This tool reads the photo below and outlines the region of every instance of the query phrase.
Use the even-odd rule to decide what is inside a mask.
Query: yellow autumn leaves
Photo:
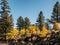
[[[6,39],[17,39],[15,38],[21,39],[25,39],[27,37],[31,37],[31,35],[38,35],[40,37],[46,37],[47,35],[48,34],[52,32],[52,31],[57,32],[59,30],[55,31],[55,29],[51,31],[52,30],[47,30],[45,25],[44,24],[41,31],[37,26],[29,26],[28,29],[23,29],[19,30],[15,29],[11,30],[11,32],[6,34]],[[60,28],[58,23],[56,23],[54,24],[55,28],[59,27]]]
[[[27,37],[31,37],[32,33],[33,35],[37,35],[41,37],[45,37],[47,33],[47,31],[44,26],[42,31],[41,31],[37,28],[39,27],[33,26],[29,26],[29,28],[27,29],[21,29],[20,31],[16,29],[13,29],[9,34],[8,32],[6,38],[9,39],[10,38],[11,39],[15,39],[16,37],[22,39],[26,38]]]
[[[41,30],[40,35],[42,37],[46,37],[46,36],[48,32],[48,31],[45,26],[45,24],[42,28],[42,32]]]
[[[15,39],[16,35],[17,36],[19,32],[17,29],[13,29],[11,32],[6,34],[6,39]]]
[[[60,24],[56,22],[54,24],[54,29],[60,29]]]

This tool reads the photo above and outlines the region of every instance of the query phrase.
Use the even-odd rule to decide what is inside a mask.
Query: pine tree
[[[60,5],[58,1],[57,1],[55,5],[54,6],[53,11],[50,22],[53,24],[55,22],[56,22],[60,23]]]
[[[3,16],[5,12],[10,13],[10,8],[8,4],[7,0],[2,0],[1,5],[2,12],[1,10],[0,12],[2,15],[0,16]]]
[[[44,12],[40,11],[37,21],[38,28],[39,27],[42,31],[42,27],[44,23],[44,18],[43,13]]]
[[[13,24],[12,17],[7,14],[9,13],[5,13],[4,16],[0,19],[0,23],[1,31],[2,29],[3,33],[7,33],[11,30],[13,29]]]
[[[28,17],[25,17],[25,28],[28,28],[30,25],[30,21]]]
[[[2,10],[0,12],[1,16],[0,21],[0,32],[1,34],[5,34],[5,40],[6,38],[6,34],[9,32],[11,32],[9,31],[13,29],[13,20],[11,15],[9,15],[10,11],[10,8],[9,8],[7,0],[2,0],[1,4],[1,8]]]
[[[24,28],[24,20],[22,16],[20,16],[17,20],[17,29],[20,30]]]

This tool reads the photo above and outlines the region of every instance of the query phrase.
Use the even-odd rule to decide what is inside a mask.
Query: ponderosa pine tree
[[[22,16],[20,16],[17,20],[17,29],[20,30],[24,28],[24,20]]]
[[[10,11],[10,8],[9,8],[7,0],[2,0],[1,4],[1,8],[0,15],[1,13],[0,22],[0,32],[1,34],[5,34],[5,39],[6,37],[6,33],[11,32],[9,31],[13,29],[13,22],[12,15],[9,15]]]
[[[39,27],[42,31],[42,27],[44,23],[44,18],[43,13],[44,12],[40,11],[37,21],[38,28]]]
[[[60,5],[58,1],[57,1],[55,5],[54,6],[53,11],[50,22],[50,23],[54,24],[52,23],[56,22],[60,23]]]
[[[30,21],[28,17],[25,17],[25,22],[24,20],[25,24],[25,29],[29,27],[30,25]]]

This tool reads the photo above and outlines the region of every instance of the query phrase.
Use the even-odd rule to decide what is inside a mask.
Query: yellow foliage
[[[55,27],[59,26],[59,23],[55,22],[54,25]]]
[[[36,32],[37,34],[35,35],[40,35],[40,30],[37,30]]]
[[[18,36],[20,39],[24,39],[26,36],[25,37],[26,31],[25,29],[21,29],[19,32],[19,36]]]
[[[15,37],[16,36],[12,35],[12,33],[7,33],[6,38],[7,39],[15,39]]]
[[[30,25],[29,30],[31,34],[36,34],[38,29],[38,27],[36,26],[31,26]]]
[[[60,24],[56,22],[54,24],[54,29],[59,29],[60,28]]]
[[[25,29],[23,29],[18,32],[22,35],[26,34],[25,33]]]
[[[20,33],[19,34],[19,38],[27,37],[31,37],[32,33],[34,35],[39,35],[40,33],[40,31],[37,26],[29,26],[28,29],[23,29],[19,31]]]
[[[45,36],[50,37],[51,33],[51,32],[55,32],[55,33],[60,31],[58,30],[51,30],[53,31],[47,30],[45,25],[43,25],[42,30],[42,31],[36,26],[29,26],[28,29],[21,29],[20,31],[14,28],[15,29],[11,30],[11,32],[6,34],[6,39],[15,39],[16,37],[21,39],[25,39],[27,37],[31,37],[32,33],[34,35],[37,35],[41,37],[47,37]],[[59,24],[58,23],[54,23],[54,25],[57,29],[59,26]],[[35,37],[31,38],[34,40],[37,38]],[[18,36],[18,34],[19,34],[19,35]],[[45,40],[46,40],[46,39],[45,38]]]
[[[19,31],[17,29],[13,29],[12,31],[11,29],[11,32],[6,34],[6,39],[16,39],[14,38],[18,35]]]
[[[14,29],[11,31],[12,35],[16,35],[20,32],[16,29]]]
[[[40,37],[46,37],[46,36],[48,32],[48,31],[45,26],[45,24],[42,28],[42,31],[40,31]]]

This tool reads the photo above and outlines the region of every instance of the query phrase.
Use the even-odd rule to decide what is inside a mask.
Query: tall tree
[[[0,21],[0,32],[1,34],[5,34],[9,32],[11,32],[9,31],[13,29],[13,24],[12,15],[9,15],[10,11],[10,6],[9,8],[7,0],[2,0],[1,4],[1,8],[2,10],[0,12],[1,16]],[[1,33],[1,31],[2,31],[2,32]],[[6,36],[5,37],[6,39]]]
[[[19,30],[24,28],[24,20],[22,16],[20,16],[17,20],[17,29]]]
[[[0,28],[1,26],[0,30],[1,30],[4,32],[1,34],[6,33],[11,32],[9,31],[13,29],[13,22],[12,17],[7,14],[9,13],[5,13],[4,15],[0,20]],[[0,32],[1,32],[2,31],[0,31]]]
[[[38,28],[39,27],[42,31],[42,27],[44,23],[44,18],[43,13],[44,12],[40,11],[37,21]]]
[[[53,11],[50,22],[53,24],[55,22],[56,22],[60,23],[60,5],[58,1],[57,1],[55,5],[54,6]]]
[[[28,17],[25,17],[25,28],[28,28],[30,25],[30,21]]]
[[[3,16],[5,12],[10,13],[10,8],[8,4],[7,0],[2,0],[1,5],[1,7],[2,11],[0,11],[1,15],[2,16]]]

